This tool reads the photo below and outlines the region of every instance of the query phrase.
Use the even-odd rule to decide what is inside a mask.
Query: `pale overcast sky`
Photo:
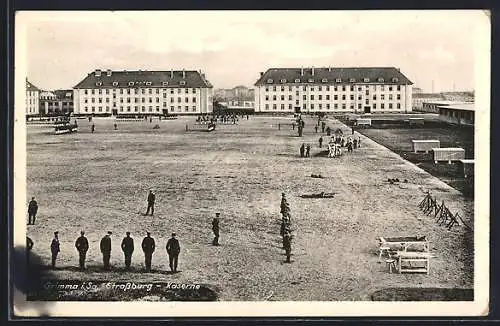
[[[490,23],[486,13],[479,11],[259,11],[133,12],[23,12],[16,15],[16,28],[26,26],[26,73],[29,80],[42,89],[70,89],[96,68],[119,70],[150,70],[189,69],[202,70],[215,88],[230,88],[240,84],[251,87],[261,72],[273,67],[322,67],[397,66],[415,85],[430,93],[434,80],[434,90],[474,90],[474,66],[476,26]]]

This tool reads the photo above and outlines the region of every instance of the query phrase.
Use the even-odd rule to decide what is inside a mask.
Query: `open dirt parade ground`
[[[361,147],[336,159],[316,154],[326,149],[317,147],[321,129],[315,134],[316,119],[306,118],[303,138],[291,127],[292,117],[253,117],[240,119],[238,125],[218,125],[214,132],[185,132],[186,123],[193,124],[195,118],[182,117],[177,120],[118,122],[118,130],[112,130],[115,120],[94,118],[96,132],[91,134],[89,121],[78,119],[78,133],[56,136],[49,126],[28,126],[27,151],[27,201],[35,195],[39,206],[36,224],[28,226],[27,234],[34,242],[33,253],[41,257],[44,265],[50,265],[50,245],[54,231],[59,231],[61,250],[53,277],[64,280],[103,280],[145,282],[153,281],[201,284],[212,293],[211,300],[280,300],[329,301],[374,300],[373,293],[390,288],[443,288],[455,290],[473,288],[474,233],[463,224],[448,230],[418,208],[428,191],[453,212],[458,212],[467,224],[473,227],[473,202],[454,189],[361,134]],[[427,236],[432,256],[429,274],[390,274],[385,261],[379,262],[377,237],[399,237]],[[290,204],[293,235],[291,264],[286,264],[280,231],[280,200],[284,191]],[[180,242],[179,273],[170,274],[165,246],[173,231]],[[140,244],[147,230],[157,242],[150,273],[144,273],[144,258]],[[73,243],[84,229],[90,245],[87,255],[87,272],[78,271],[78,255]],[[131,271],[125,271],[120,244],[127,230],[136,241]],[[112,231],[111,271],[103,272],[99,241],[107,231]],[[212,246],[211,220],[220,211],[220,247]],[[155,216],[145,216],[148,189],[156,191]],[[311,158],[301,158],[298,149],[302,143],[311,143]],[[350,129],[333,118],[327,123],[334,130],[341,127],[345,135],[350,135]],[[319,192],[334,193],[333,198],[303,198],[299,196]],[[165,300],[145,293],[134,300]],[[388,178],[407,179],[407,183],[389,183]],[[453,295],[445,300],[473,300]],[[131,300],[123,294],[114,300]],[[310,174],[320,174],[325,178],[312,178]]]

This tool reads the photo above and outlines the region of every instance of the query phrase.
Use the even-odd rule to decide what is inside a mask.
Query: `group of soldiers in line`
[[[285,263],[291,263],[290,256],[291,258],[291,244],[293,236],[292,237],[291,219],[290,206],[286,199],[285,193],[282,193],[280,208],[280,213],[282,214],[282,218],[280,230],[280,235],[282,236],[283,246],[284,251],[285,249],[286,259]]]
[[[240,118],[238,115],[234,114],[218,114],[213,116],[207,115],[201,115],[197,117],[196,122],[198,124],[212,124],[216,123],[231,124],[237,124]],[[247,113],[246,117],[247,121],[249,119],[249,115]],[[241,115],[242,120],[244,116],[245,115]]]
[[[178,259],[180,251],[180,245],[175,233],[172,233],[172,237],[167,241],[166,248],[169,258],[169,265],[172,273],[177,273]],[[147,273],[151,271],[152,256],[155,249],[155,241],[151,236],[151,232],[146,232],[146,236],[143,240],[141,245],[145,258],[145,267]],[[79,267],[81,271],[85,270],[86,255],[89,249],[89,243],[84,231],[81,231],[80,235],[76,240],[75,247],[79,255]],[[103,260],[103,266],[104,270],[110,270],[111,244],[111,238],[112,232],[108,231],[106,235],[100,240],[100,249]],[[121,248],[124,254],[125,268],[130,269],[132,257],[134,250],[134,241],[129,232],[126,232],[126,236],[122,239]],[[58,236],[59,232],[55,231],[50,247],[51,253],[51,267],[55,268],[58,255],[60,251],[60,241]],[[27,236],[27,260],[29,266],[30,258],[30,253],[34,245],[33,240]]]
[[[176,233],[172,233],[172,237],[167,241],[166,248],[169,258],[169,266],[172,273],[177,272],[178,258],[180,251],[180,247],[179,242],[176,238]],[[145,266],[146,272],[151,272],[151,267],[152,256],[155,249],[155,241],[151,236],[149,230],[142,242],[141,246],[145,256]],[[85,269],[86,254],[89,249],[89,242],[85,236],[85,232],[81,231],[80,237],[78,237],[75,243],[75,247],[79,254],[79,265],[81,271]],[[104,270],[109,270],[110,266],[111,248],[111,238],[112,232],[108,231],[106,235],[100,240],[100,250],[102,254]],[[129,270],[131,263],[132,255],[134,251],[134,240],[130,236],[130,232],[126,232],[126,236],[122,239],[121,247],[124,254],[125,267]],[[59,232],[55,231],[50,247],[51,253],[51,267],[55,268],[57,259],[60,249]],[[212,243],[215,247],[219,245],[219,232],[220,214],[218,211],[212,221],[212,229],[214,236]],[[38,211],[38,204],[33,196],[28,206],[29,225],[34,224],[37,211]],[[156,197],[153,190],[149,190],[147,200],[148,204],[146,212],[144,215],[148,215],[150,211],[152,216],[154,213],[154,206]],[[27,236],[27,260],[29,266],[30,257],[30,253],[34,245],[33,240]]]

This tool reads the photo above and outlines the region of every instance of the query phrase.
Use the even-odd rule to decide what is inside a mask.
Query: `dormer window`
[[[300,79],[295,79],[294,82],[296,83],[300,83]]]
[[[341,78],[337,78],[335,81],[338,83],[342,82]]]
[[[281,79],[280,82],[282,83],[286,83],[286,79]]]
[[[364,78],[363,80],[364,82],[368,82],[371,80],[368,78]]]
[[[398,78],[392,78],[392,82],[396,83],[397,81],[398,83]]]
[[[150,86],[152,83],[149,81],[148,80],[145,84],[148,86]]]
[[[355,78],[350,78],[349,82],[350,81],[352,83],[354,83],[356,81]]]
[[[96,81],[96,86],[102,86],[102,82],[98,81],[97,83]]]
[[[384,78],[378,78],[378,82],[384,82]]]
[[[325,78],[324,77],[321,81],[324,83],[328,82],[329,81]]]
[[[269,79],[268,78],[267,83],[271,84],[269,83],[273,83],[273,79]]]
[[[180,85],[184,85],[187,83],[184,81],[180,81]]]
[[[128,85],[130,86],[134,86],[134,82],[133,81],[129,81]]]
[[[309,84],[310,83],[313,83],[315,81],[312,79],[308,79]]]
[[[163,83],[162,81],[162,86],[168,86],[168,82],[164,81]]]
[[[118,82],[115,81],[111,84],[114,86],[118,86]]]

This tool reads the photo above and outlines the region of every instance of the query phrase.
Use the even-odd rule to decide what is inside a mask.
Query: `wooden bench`
[[[398,262],[398,273],[424,273],[429,274],[430,266],[430,262],[431,254],[427,252],[418,252],[398,251],[396,255]],[[418,266],[412,265],[410,263],[418,263]]]

